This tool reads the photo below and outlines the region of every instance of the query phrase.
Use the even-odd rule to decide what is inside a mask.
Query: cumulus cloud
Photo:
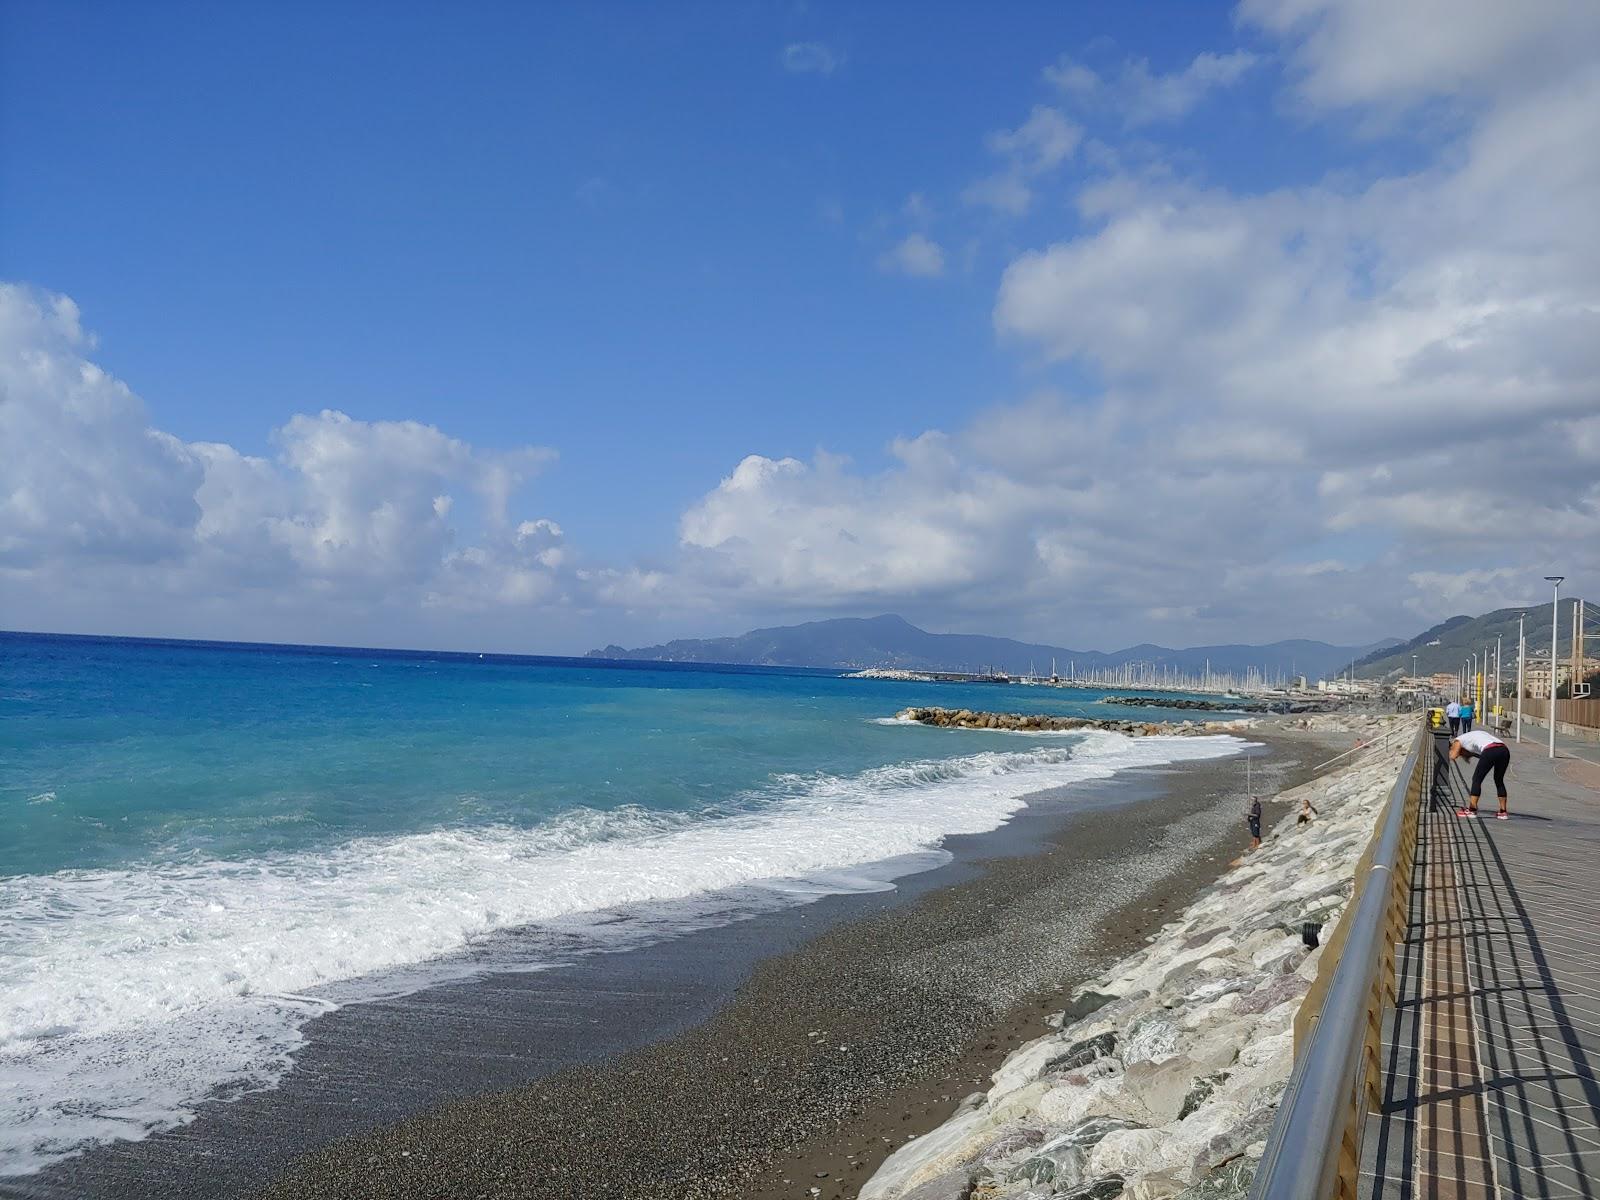
[[[139,397],[99,366],[71,301],[18,288],[0,289],[0,604],[31,594],[38,613],[102,587],[153,612],[260,597],[257,614],[299,604],[301,637],[306,613],[400,611],[482,628],[498,615],[549,629],[581,612],[640,621],[693,613],[700,633],[753,619],[898,609],[942,627],[992,628],[1064,642],[1259,640],[1314,632],[1355,641],[1414,629],[1419,622],[1543,596],[1542,574],[1565,573],[1579,592],[1600,586],[1600,73],[1595,6],[1542,4],[1435,10],[1425,39],[1412,21],[1427,5],[1337,5],[1316,0],[1245,0],[1240,21],[1275,46],[1261,58],[1204,54],[1170,76],[1133,64],[1105,79],[1077,62],[1057,62],[1049,77],[1074,104],[1118,104],[1132,126],[1178,118],[1206,94],[1280,61],[1297,122],[1331,120],[1318,136],[1381,128],[1417,105],[1444,105],[1443,135],[1405,164],[1259,190],[1234,189],[1169,161],[1128,170],[1117,146],[1101,142],[1055,235],[1009,254],[993,300],[994,332],[1034,379],[1067,383],[895,441],[881,470],[831,455],[748,455],[681,513],[676,546],[634,565],[583,562],[553,519],[520,510],[548,450],[487,451],[415,421],[360,421],[335,411],[289,416],[263,457],[154,430]],[[968,188],[967,201],[1013,214],[1029,211],[1039,182],[1077,157],[1083,132],[1060,108],[1042,105],[986,142],[998,171]],[[945,264],[920,195],[900,214],[911,233],[882,258],[884,269],[937,276]]]
[[[1034,107],[1027,120],[1015,129],[992,132],[987,139],[987,149],[1005,162],[1001,170],[970,185],[962,195],[967,204],[984,206],[1015,215],[1025,212],[1031,206],[1033,195],[1030,181],[1046,175],[1066,162],[1079,145],[1083,135],[1081,127],[1068,120],[1058,108],[1041,105]]]
[[[145,405],[130,389],[87,358],[93,347],[70,300],[12,284],[0,286],[0,566],[15,588],[47,591],[75,572],[105,568],[122,581],[153,578],[139,568],[160,567],[163,588],[180,586],[201,598],[226,598],[257,585],[359,608],[410,600],[446,605],[531,604],[552,596],[560,588],[565,557],[560,527],[546,519],[511,524],[509,508],[522,488],[553,456],[546,448],[484,451],[415,421],[360,421],[336,411],[294,415],[272,435],[278,452],[271,459],[247,455],[225,444],[186,442],[151,427]]]
[[[204,476],[203,464],[181,443],[147,427],[142,404],[127,387],[84,358],[92,343],[81,327],[77,307],[64,296],[33,296],[14,285],[0,285],[0,565],[28,567],[61,552],[89,559],[120,559],[147,564],[181,557],[200,512],[195,496]]]
[[[1177,631],[1196,637],[1254,626],[1275,637],[1323,620],[1345,621],[1377,572],[1370,564],[1323,562],[1313,571],[1294,563],[1260,561],[1295,553],[1314,539],[1315,531],[1278,517],[1308,502],[1309,484],[1269,463],[1178,462],[1156,455],[1137,408],[1112,402],[1088,412],[1059,397],[1046,395],[989,412],[955,433],[931,432],[892,444],[893,465],[879,472],[858,472],[845,460],[821,454],[810,462],[751,456],[683,516],[684,569],[705,589],[722,588],[745,604],[849,612],[893,606],[977,625],[1004,613],[1009,626],[1047,635],[1114,641],[1128,631]]]
[[[1317,107],[1400,105],[1443,96],[1467,96],[1477,104],[1531,86],[1540,87],[1553,78],[1593,66],[1596,39],[1600,37],[1600,6],[1568,0],[1526,0],[1512,5],[1496,0],[1411,0],[1407,3],[1351,3],[1346,0],[1241,0],[1238,18],[1285,40],[1302,97]]]
[[[683,542],[708,560],[707,573],[777,596],[858,607],[896,597],[913,610],[953,613],[1012,612],[1032,631],[1182,629],[1181,637],[1279,635],[1310,627],[1356,639],[1533,597],[1548,570],[1600,585],[1600,178],[1600,31],[1593,7],[1536,5],[1514,34],[1504,9],[1485,16],[1502,37],[1452,27],[1411,55],[1413,7],[1250,1],[1243,21],[1281,39],[1301,120],[1356,110],[1391,119],[1397,106],[1449,98],[1457,129],[1406,170],[1247,193],[1185,178],[1176,168],[1126,172],[1108,147],[1059,239],[1015,255],[1003,273],[993,310],[997,334],[1024,354],[1098,381],[1100,390],[1072,399],[1046,396],[979,414],[968,427],[897,444],[891,468],[863,474],[838,460],[749,459],[685,517]],[[1109,81],[1068,60],[1053,66],[1051,80],[1073,96],[1120,101],[1129,125],[1173,118],[1261,65],[1253,54],[1199,56],[1177,75],[1157,76],[1137,60]],[[1031,180],[1075,152],[1075,136],[1042,136],[1060,124],[1036,114],[988,143],[1009,165],[967,198],[1018,213],[1032,202]]]
[[[1146,58],[1131,58],[1124,62],[1117,74],[1107,79],[1086,65],[1066,55],[1045,70],[1045,79],[1075,103],[1106,106],[1128,127],[1180,119],[1194,109],[1209,93],[1233,86],[1261,60],[1257,54],[1240,48],[1224,54],[1201,52],[1183,69],[1169,73],[1154,72]]]
[[[811,74],[832,75],[843,63],[843,56],[825,44],[818,42],[797,42],[786,45],[780,55],[780,62],[786,71],[796,74]]]
[[[944,250],[938,244],[920,233],[913,232],[879,258],[880,269],[916,277],[936,277],[943,274],[945,266]]]
[[[1044,72],[1045,79],[1064,94],[1076,97],[1086,97],[1098,91],[1102,85],[1102,80],[1096,71],[1068,55],[1063,55],[1057,62],[1047,67]]]

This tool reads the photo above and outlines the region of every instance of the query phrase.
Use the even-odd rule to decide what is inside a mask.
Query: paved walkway
[[[1527,735],[1512,745],[1509,822],[1489,819],[1497,804],[1490,794],[1477,821],[1456,818],[1469,775],[1437,756],[1424,808],[1406,940],[1397,946],[1398,1006],[1386,1026],[1384,1104],[1365,1129],[1361,1196],[1379,1200],[1497,1197],[1600,1197],[1600,861],[1600,780],[1592,774],[1600,757],[1594,745],[1558,738],[1558,759]]]

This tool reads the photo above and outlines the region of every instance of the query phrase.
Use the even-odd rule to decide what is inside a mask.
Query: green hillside
[[[1403,644],[1377,651],[1356,663],[1356,675],[1376,679],[1412,672],[1414,654],[1420,673],[1455,672],[1474,652],[1482,653],[1486,647],[1493,647],[1497,636],[1503,638],[1504,661],[1514,669],[1520,614],[1526,613],[1525,628],[1530,655],[1542,649],[1548,655],[1551,629],[1551,606],[1548,595],[1543,603],[1534,603],[1526,607],[1503,608],[1477,617],[1453,616]],[[1560,606],[1559,655],[1564,658],[1570,651],[1571,598],[1563,596]],[[1600,615],[1592,602],[1586,607],[1586,639],[1590,639],[1589,654],[1600,648]]]

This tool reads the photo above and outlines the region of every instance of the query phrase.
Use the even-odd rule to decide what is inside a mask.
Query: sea
[[[1102,690],[856,679],[816,670],[0,633],[0,1177],[24,1176],[98,1143],[147,1136],[192,1120],[199,1104],[272,1087],[292,1069],[310,1022],[333,1009],[495,971],[559,970],[564,962],[844,892],[892,888],[896,878],[945,863],[944,839],[996,829],[1038,793],[1141,768],[1236,753],[1245,743],[1229,736],[1129,738],[1108,732],[1033,734],[931,728],[895,719],[913,704],[1088,716],[1193,716],[1104,706]]]

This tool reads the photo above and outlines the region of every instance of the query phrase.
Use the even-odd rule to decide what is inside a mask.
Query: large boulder
[[[1124,1063],[1129,1065],[1144,1061],[1160,1061],[1176,1054],[1179,1041],[1179,1032],[1175,1023],[1165,1015],[1151,1014],[1138,1020],[1130,1029],[1124,1043],[1121,1056]]]
[[[1178,1120],[1186,1099],[1190,1094],[1198,1077],[1204,1073],[1200,1065],[1186,1055],[1179,1055],[1159,1062],[1145,1061],[1128,1065],[1124,1077],[1124,1088],[1149,1116],[1148,1125],[1164,1125]]]
[[[1180,1193],[1179,1200],[1241,1200],[1249,1194],[1258,1160],[1239,1157],[1221,1165],[1204,1178]]]
[[[1115,1033],[1107,1031],[1071,1044],[1062,1052],[1046,1060],[1043,1064],[1043,1071],[1061,1073],[1085,1066],[1099,1058],[1114,1056],[1118,1042]]]

